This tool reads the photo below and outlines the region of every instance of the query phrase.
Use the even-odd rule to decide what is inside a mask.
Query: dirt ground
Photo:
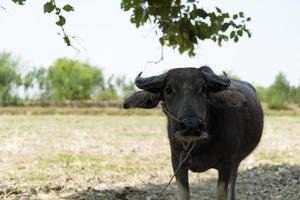
[[[166,119],[162,116],[101,116],[79,115],[34,115],[0,115],[0,199],[45,199],[116,200],[154,200],[156,196],[169,180],[172,175],[169,148],[166,131]],[[266,116],[264,134],[259,147],[241,164],[237,187],[237,199],[264,200],[300,200],[300,116]],[[216,171],[210,170],[200,174],[190,173],[190,178],[192,199],[198,199],[209,200],[214,199],[216,186]],[[176,190],[173,182],[161,199],[170,200],[176,199]]]

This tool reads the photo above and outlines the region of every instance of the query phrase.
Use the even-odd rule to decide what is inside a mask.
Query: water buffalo
[[[218,175],[217,192],[216,196],[217,200],[235,200],[235,187],[239,165],[242,160],[251,153],[258,144],[262,135],[263,123],[263,111],[260,102],[252,85],[243,81],[229,79],[227,75],[217,76],[210,67],[205,66],[200,68],[178,68],[172,69],[163,74],[146,78],[142,78],[140,72],[135,81],[136,86],[143,90],[132,94],[124,102],[124,108],[130,108],[134,107],[143,108],[154,108],[162,101],[162,108],[168,119],[168,136],[171,148],[171,158],[174,171],[178,168],[175,177],[180,200],[190,200],[188,177],[188,170],[195,172],[203,172],[209,169],[213,168],[218,170]],[[179,165],[181,154],[189,144],[194,144],[194,148],[191,151],[189,158],[183,165]]]

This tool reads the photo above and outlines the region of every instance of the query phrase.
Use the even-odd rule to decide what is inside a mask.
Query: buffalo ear
[[[228,89],[219,91],[217,92],[210,92],[208,95],[208,101],[213,105],[223,107],[241,107],[246,105],[247,104],[247,100],[244,94],[238,90],[230,87]]]
[[[159,104],[161,97],[160,93],[154,93],[146,91],[139,91],[132,94],[128,97],[125,100],[123,104],[123,108],[127,109],[130,108],[153,108],[157,106]]]

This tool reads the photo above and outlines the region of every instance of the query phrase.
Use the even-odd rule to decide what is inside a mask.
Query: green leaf
[[[59,20],[55,23],[59,26],[63,26],[66,22],[65,18],[63,16],[59,15]]]
[[[193,50],[193,49],[189,50],[188,53],[189,57],[194,57],[195,55],[194,51]]]
[[[240,37],[241,36],[243,35],[243,30],[238,30],[237,33]]]
[[[243,12],[239,12],[239,16],[242,18],[244,18],[244,13]]]
[[[223,16],[225,18],[230,18],[230,14],[228,13],[224,13]]]
[[[224,41],[228,41],[229,37],[226,35],[221,35],[221,36]]]
[[[198,16],[204,19],[208,16],[208,14],[205,10],[201,9],[197,9],[197,11],[196,11]]]
[[[180,54],[184,53],[185,50],[186,52],[186,49],[182,46],[181,45],[178,49],[180,53]]]
[[[247,34],[250,39],[251,36],[251,32],[247,29],[243,29]]]
[[[221,37],[219,37],[218,40],[218,45],[221,46],[222,46],[222,42],[223,38]]]
[[[160,44],[163,45],[164,45],[164,37],[160,37],[159,40]]]
[[[221,28],[221,31],[225,32],[228,28],[230,24],[231,23],[224,23]]]
[[[27,0],[12,0],[13,2],[20,5],[24,5],[26,1]]]
[[[211,38],[215,43],[217,41],[217,37],[215,35]]]
[[[66,42],[67,46],[70,46],[71,44],[69,37],[66,35],[65,37],[64,35],[64,39],[63,37],[65,44]]]
[[[232,16],[234,17],[233,18],[234,20],[238,18],[238,15],[236,14]]]
[[[249,17],[245,20],[247,21],[251,21],[251,17]]]
[[[220,8],[216,7],[217,12],[221,14],[222,12]]]
[[[55,8],[55,6],[52,2],[52,1],[45,3],[43,7],[44,11],[44,13],[51,13]]]
[[[130,1],[132,0],[122,0],[121,4],[121,8],[125,11],[126,11],[130,10],[133,6],[133,2]]]
[[[237,43],[239,39],[237,35],[236,37],[235,35],[234,42]]]
[[[67,12],[74,11],[74,9],[71,5],[67,4],[65,6],[64,4],[63,10],[65,10]]]
[[[236,33],[237,32],[233,31],[230,33],[230,37],[231,39],[235,37]]]

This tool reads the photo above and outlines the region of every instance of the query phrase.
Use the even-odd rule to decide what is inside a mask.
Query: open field
[[[160,106],[156,109],[125,109],[121,108],[121,104],[114,107],[74,107],[70,106],[60,107],[51,106],[47,107],[34,106],[16,107],[0,107],[0,115],[91,115],[110,116],[117,115],[115,116],[142,115],[152,116],[155,115],[163,116]],[[299,105],[291,105],[289,109],[283,110],[273,110],[267,109],[267,105],[263,104],[266,116],[300,116],[300,109]]]
[[[150,115],[95,115],[0,115],[0,199],[68,199],[133,200],[149,200],[157,194],[169,180],[172,174],[166,128],[166,119],[155,110],[156,114]],[[273,114],[266,115],[263,139],[255,152],[244,161],[240,169],[240,174],[237,187],[237,199],[292,200],[300,200],[300,114]],[[216,185],[216,173],[213,169],[201,174],[191,174],[191,185],[192,199],[200,199],[209,200],[213,199]],[[163,199],[170,200],[175,199],[175,187],[173,183],[167,190]]]

